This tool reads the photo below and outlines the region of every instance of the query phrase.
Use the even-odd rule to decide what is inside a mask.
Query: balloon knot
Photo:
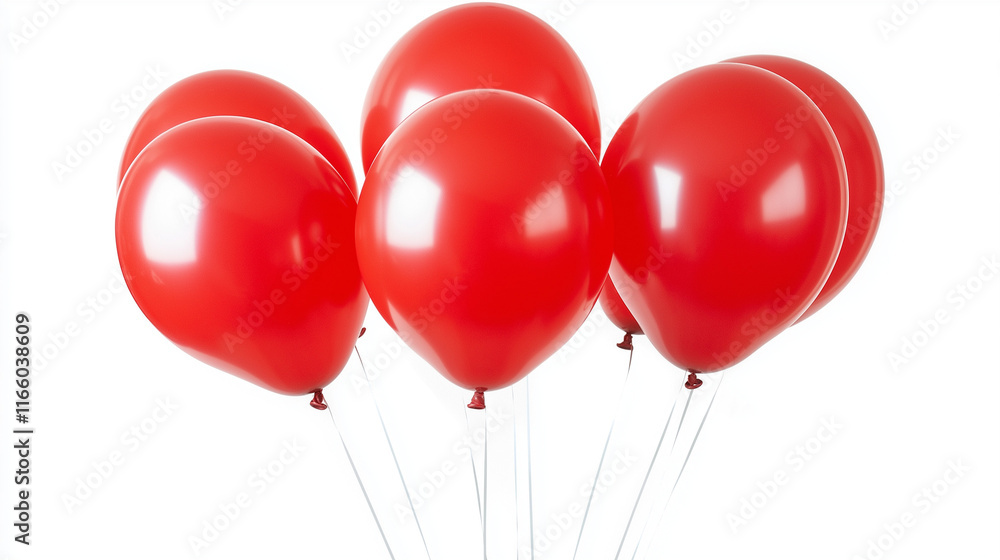
[[[690,372],[684,386],[689,390],[693,390],[698,388],[703,385],[703,381],[697,377],[697,372]]]
[[[323,394],[321,389],[319,389],[314,391],[314,396],[310,404],[314,408],[318,410],[326,410],[328,407],[325,402],[325,398]]]
[[[468,404],[468,408],[473,409],[480,410],[485,409],[485,401],[484,392],[487,388],[477,387],[472,398],[470,403]]]
[[[360,338],[365,334],[366,330],[366,328],[364,327],[362,327],[358,336],[358,338]]]
[[[632,336],[631,332],[626,332],[624,336],[623,341],[617,344],[617,347],[626,350],[633,351]]]

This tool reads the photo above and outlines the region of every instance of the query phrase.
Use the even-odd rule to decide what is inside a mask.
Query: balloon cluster
[[[483,393],[518,381],[570,339],[598,301],[627,337],[619,346],[631,349],[631,335],[645,334],[664,358],[691,373],[689,388],[700,384],[695,375],[731,367],[785,329],[828,303],[854,275],[872,244],[881,209],[884,175],[874,131],[858,104],[840,84],[818,69],[793,59],[771,56],[742,57],[688,71],[656,88],[624,120],[599,163],[601,140],[596,95],[581,61],[562,37],[538,18],[507,5],[473,4],[445,10],[418,24],[393,47],[375,74],[363,108],[361,149],[366,178],[359,195],[344,147],[319,112],[295,92],[265,77],[238,71],[211,71],[180,81],[151,102],[131,134],[122,160],[116,226],[118,253],[127,284],[141,310],[164,335],[192,356],[281,394],[317,393],[342,370],[361,328],[369,296],[381,315],[409,346],[452,382],[475,392],[470,408],[484,407]]]

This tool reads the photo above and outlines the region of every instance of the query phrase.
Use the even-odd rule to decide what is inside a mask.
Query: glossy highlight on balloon
[[[553,110],[525,96],[498,90],[471,90],[443,96],[420,108],[389,137],[366,177],[359,204],[357,226],[358,258],[365,283],[378,312],[408,345],[449,380],[471,391],[496,390],[516,382],[568,341],[590,313],[603,284],[612,252],[612,228],[608,192],[596,158],[580,134]],[[451,128],[447,121],[448,110],[457,104],[473,107],[460,127]]]
[[[144,111],[133,128],[124,150],[118,173],[119,186],[129,166],[143,148],[160,134],[179,124],[198,118],[213,116],[241,116],[265,121],[283,128],[302,138],[325,157],[343,178],[356,199],[357,187],[350,161],[339,139],[323,116],[303,97],[288,87],[272,79],[250,72],[235,70],[213,70],[190,76],[172,85],[155,98]]]
[[[354,237],[356,202],[344,180],[320,153],[292,133],[263,121],[240,117],[209,117],[180,124],[151,141],[128,169],[119,194],[115,227],[119,260],[128,288],[142,312],[163,335],[186,352],[208,364],[282,395],[302,395],[324,388],[342,369],[351,355],[368,303],[357,264]]]
[[[468,89],[501,89],[526,95],[549,106],[571,123],[585,139],[593,153],[599,156],[601,146],[600,125],[595,91],[582,62],[564,38],[548,24],[531,14],[515,7],[492,3],[470,3],[446,9],[424,20],[408,32],[394,45],[378,68],[368,90],[362,114],[362,159],[366,174],[377,153],[394,129],[417,108],[437,97]],[[465,117],[468,108],[457,106],[445,118],[449,126],[459,124]]]
[[[691,372],[713,372],[736,364],[795,321],[813,301],[832,270],[844,235],[848,199],[844,162],[833,131],[815,104],[795,86],[771,72],[742,64],[716,64],[685,72],[657,88],[634,109],[612,139],[602,165],[611,192],[615,227],[615,252],[610,274],[633,315],[657,350],[675,365]]]
[[[844,289],[857,272],[872,246],[881,216],[884,196],[884,171],[881,153],[873,127],[860,105],[844,86],[822,71],[808,64],[791,58],[769,55],[750,55],[731,59],[724,62],[748,64],[773,72],[791,82],[813,100],[829,122],[836,136],[844,157],[848,181],[849,204],[844,242],[833,270],[816,299],[798,320],[800,322],[822,308]]]

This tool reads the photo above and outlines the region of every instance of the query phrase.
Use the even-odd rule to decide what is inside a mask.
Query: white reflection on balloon
[[[674,230],[677,226],[678,206],[682,176],[672,169],[657,165],[654,169],[660,216],[660,230]]]
[[[400,108],[399,122],[410,115],[415,111],[438,96],[424,91],[413,89],[407,91]]]
[[[198,217],[201,207],[200,195],[182,180],[168,170],[163,170],[156,176],[143,203],[141,223],[141,237],[144,252],[149,260],[160,264],[175,265],[190,263],[196,260],[196,249]],[[194,210],[190,211],[193,204]]]
[[[298,232],[292,236],[291,241],[291,246],[293,257],[295,263],[300,264],[303,262],[302,237]]]
[[[391,246],[407,249],[421,249],[433,247],[434,242],[437,214],[442,193],[441,188],[430,179],[412,169],[401,173],[399,177],[404,177],[393,188],[390,196],[386,213],[387,241]]]
[[[801,164],[795,163],[780,174],[767,188],[761,200],[762,218],[764,222],[772,222],[800,218],[805,211],[806,203],[805,180]]]
[[[553,181],[539,194],[532,199],[529,199],[529,203],[521,215],[524,233],[527,237],[539,237],[563,231],[568,227],[569,219],[564,186],[557,182]]]

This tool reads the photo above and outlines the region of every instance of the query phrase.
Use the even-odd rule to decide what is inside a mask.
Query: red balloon
[[[735,364],[794,322],[815,298],[834,265],[845,231],[847,196],[844,162],[832,130],[815,104],[800,90],[771,72],[743,64],[714,64],[684,73],[657,88],[634,109],[613,138],[602,165],[611,192],[615,227],[615,252],[610,275],[650,341],[672,363],[691,372],[713,372]]]
[[[871,247],[880,221],[884,195],[884,169],[880,150],[873,127],[859,104],[844,86],[822,71],[806,63],[790,58],[766,55],[755,55],[735,58],[725,61],[753,65],[775,73],[791,82],[810,97],[824,114],[835,134],[845,159],[850,203],[847,219],[848,224],[842,247],[832,272],[816,299],[798,320],[800,322],[824,306],[844,289],[860,267]]]
[[[607,188],[595,157],[577,131],[554,111],[527,97],[498,90],[463,91],[436,99],[418,110],[391,135],[367,174],[359,203],[356,235],[362,275],[375,307],[403,340],[449,380],[482,396],[481,391],[499,389],[516,382],[569,340],[590,313],[601,289],[611,257],[612,228]],[[454,105],[474,107],[459,128],[451,129],[443,124]]]
[[[158,135],[179,124],[198,118],[212,116],[241,116],[266,121],[281,127],[300,137],[321,153],[340,174],[357,199],[357,187],[350,161],[342,144],[326,120],[308,101],[288,87],[272,79],[253,73],[235,70],[214,70],[190,76],[172,85],[153,100],[140,117],[133,129],[124,150],[118,174],[119,186],[129,166],[143,148]]]
[[[320,153],[285,129],[257,120],[239,117],[209,117],[184,123],[155,138],[139,155],[125,176],[117,202],[116,235],[119,260],[127,285],[140,309],[161,333],[185,351],[204,362],[273,391],[291,396],[320,390],[336,376],[348,361],[366,311],[367,301],[357,264],[354,237],[356,202],[344,180]]]
[[[623,301],[621,296],[614,285],[609,275],[605,281],[604,286],[599,297],[600,305],[612,323],[625,332],[623,340],[617,344],[618,348],[633,351],[632,336],[643,334],[641,328]]]
[[[584,136],[594,154],[600,155],[601,141],[596,95],[581,61],[567,42],[550,26],[535,16],[512,6],[488,3],[475,3],[450,8],[429,17],[412,29],[395,44],[377,70],[368,91],[362,115],[362,158],[366,174],[380,148],[393,130],[420,105],[443,95],[469,89],[493,88],[516,92],[538,100],[560,113]],[[459,126],[470,108],[457,106],[437,125],[446,129]]]
[[[614,325],[629,334],[644,334],[638,323],[623,301],[621,296],[609,276],[606,280],[599,299],[600,304],[605,313]]]

